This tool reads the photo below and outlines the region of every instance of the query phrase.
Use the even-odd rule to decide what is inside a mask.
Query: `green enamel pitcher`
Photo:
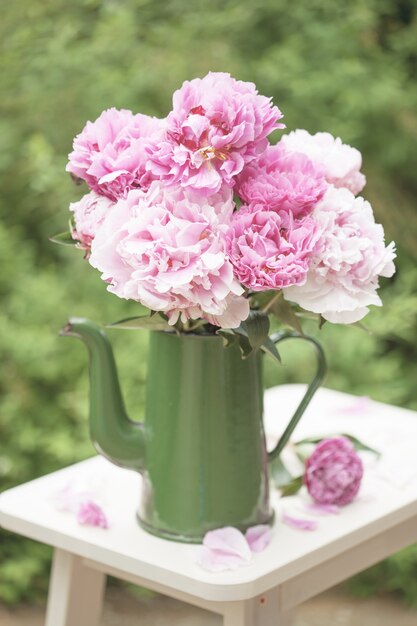
[[[150,533],[166,538],[186,542],[200,542],[207,531],[224,526],[235,526],[243,531],[254,525],[273,523],[273,511],[270,505],[268,463],[278,457],[324,376],[325,361],[322,349],[314,339],[292,331],[277,333],[271,337],[275,344],[290,338],[306,340],[315,346],[317,358],[317,371],[295,413],[275,448],[267,452],[262,419],[263,411],[262,353],[259,349],[243,360],[237,346],[225,347],[220,336],[151,332],[147,381],[145,419],[141,423],[130,420],[124,407],[111,345],[103,330],[88,320],[73,318],[60,333],[81,338],[88,348],[90,359],[90,435],[97,451],[116,464],[140,472],[143,478],[138,517],[139,524]]]

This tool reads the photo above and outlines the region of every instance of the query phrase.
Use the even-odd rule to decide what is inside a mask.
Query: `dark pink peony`
[[[358,493],[363,475],[363,464],[352,443],[346,437],[338,437],[321,441],[307,461],[305,466],[304,481],[308,491],[314,500],[320,504],[329,504],[341,506],[350,503]]]
[[[236,80],[226,73],[210,73],[203,78],[185,82],[173,97],[173,109],[167,118],[167,127],[164,140],[149,146],[149,161],[147,167],[155,178],[159,178],[166,184],[179,184],[184,187],[195,189],[206,195],[218,192],[222,185],[233,186],[235,176],[241,172],[244,166],[265,150],[268,144],[267,136],[275,129],[284,127],[276,122],[283,116],[278,108],[271,103],[271,99],[258,94],[255,84]]]
[[[319,234],[317,224],[309,217],[299,220],[293,219],[292,215],[280,215],[276,212],[245,206],[233,215],[232,222],[227,235],[227,249],[230,260],[234,268],[234,274],[245,287],[254,291],[273,289],[278,289],[305,282],[309,266],[310,259],[315,247]]]
[[[96,121],[87,123],[82,132],[74,138],[73,151],[69,156],[69,161],[66,169],[76,177],[85,180],[91,190],[115,200],[126,197],[127,193],[132,189],[140,188],[147,189],[153,179],[152,174],[146,170],[147,153],[146,149],[152,141],[157,141],[162,132],[165,122],[159,119],[140,114],[134,115],[131,111],[112,108],[103,112]]]
[[[323,167],[314,164],[306,155],[288,152],[281,146],[269,146],[259,159],[249,164],[237,178],[236,191],[245,203],[255,203],[268,210],[292,212],[295,217],[302,217],[309,213],[317,202],[322,198],[328,186],[325,179]]]

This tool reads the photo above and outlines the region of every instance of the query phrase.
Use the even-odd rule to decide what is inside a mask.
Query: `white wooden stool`
[[[140,477],[133,472],[115,467],[102,458],[96,457],[4,492],[0,497],[0,523],[5,529],[55,547],[47,609],[46,626],[99,626],[106,575],[111,575],[222,615],[226,626],[288,626],[292,610],[299,604],[417,540],[417,465],[414,451],[417,439],[417,413],[369,401],[362,410],[358,398],[322,388],[314,398],[295,434],[295,439],[310,435],[350,433],[383,452],[382,462],[368,470],[358,499],[337,515],[316,518],[320,526],[313,532],[304,532],[288,527],[281,522],[283,508],[298,504],[294,498],[274,499],[277,516],[271,544],[263,553],[256,555],[252,564],[234,571],[214,573],[203,570],[196,562],[197,546],[169,542],[147,534],[136,524],[135,513],[140,493]],[[66,485],[86,476],[100,478],[105,487],[105,509],[111,524],[108,530],[78,525],[74,515],[57,510],[51,496]],[[267,390],[265,398],[265,423],[268,432],[281,431],[302,392],[302,385],[287,385]],[[312,517],[300,509],[300,517]]]

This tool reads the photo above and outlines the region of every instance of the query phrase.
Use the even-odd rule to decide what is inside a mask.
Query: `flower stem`
[[[280,291],[278,291],[271,299],[261,310],[264,313],[268,313],[271,308],[276,301],[282,296],[282,292]]]

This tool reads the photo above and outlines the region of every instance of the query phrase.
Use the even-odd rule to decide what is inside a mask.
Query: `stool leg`
[[[277,588],[250,600],[226,603],[223,613],[223,626],[291,626],[292,622],[292,614],[288,612],[284,613],[280,613],[279,602],[279,594]]]
[[[86,567],[80,557],[59,549],[55,549],[54,554],[51,577],[49,588],[46,618],[45,626],[99,626],[105,588],[106,576],[102,572]]]

